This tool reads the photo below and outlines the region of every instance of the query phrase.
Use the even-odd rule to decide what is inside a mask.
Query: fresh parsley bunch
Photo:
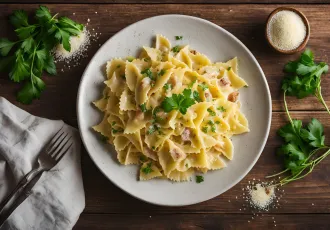
[[[287,94],[291,96],[295,96],[300,99],[310,95],[315,95],[322,104],[330,115],[330,111],[325,103],[321,93],[321,76],[328,71],[328,66],[325,62],[315,63],[314,60],[314,55],[311,50],[306,50],[300,56],[299,60],[290,62],[285,65],[284,71],[288,73],[288,76],[286,76],[282,83],[282,89],[287,92]]]
[[[31,24],[28,19],[27,13],[22,10],[15,11],[10,17],[11,24],[15,27],[15,32],[18,38],[18,41],[11,41],[6,38],[0,38],[0,67],[0,71],[7,71],[11,80],[15,82],[24,82],[24,87],[17,93],[17,100],[25,104],[30,104],[35,98],[39,98],[41,93],[45,88],[45,84],[41,78],[43,71],[45,71],[52,75],[56,75],[56,67],[51,52],[55,45],[62,44],[67,51],[71,51],[70,40],[70,36],[75,36],[80,34],[83,30],[84,26],[73,21],[66,17],[56,18],[57,14],[52,16],[48,8],[44,6],[40,6],[35,13],[35,23]]]
[[[292,119],[286,103],[286,94],[299,98],[303,98],[309,95],[315,95],[318,99],[325,107],[329,113],[327,105],[325,103],[321,94],[321,74],[328,72],[328,65],[322,62],[317,64],[314,61],[314,54],[309,50],[305,50],[298,61],[290,62],[286,65],[284,71],[290,74],[282,81],[282,88],[284,91],[284,102],[285,110],[290,122],[282,127],[278,131],[278,135],[282,137],[285,143],[279,148],[278,153],[282,158],[284,162],[285,170],[269,177],[274,177],[286,172],[290,172],[290,175],[279,181],[279,185],[283,185],[302,178],[311,173],[315,166],[321,162],[326,157],[330,154],[330,147],[324,144],[325,139],[323,126],[317,119],[313,118],[306,128],[303,127],[302,120]],[[317,157],[316,154],[320,152],[320,150],[326,150],[323,154]]]

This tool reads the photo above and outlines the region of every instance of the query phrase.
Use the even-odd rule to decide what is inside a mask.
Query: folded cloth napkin
[[[85,206],[85,198],[81,171],[80,154],[80,149],[81,145],[78,131],[60,121],[55,121],[42,118],[36,117],[22,110],[0,97],[0,203],[10,193],[21,179],[25,175],[32,169],[36,162],[40,151],[52,138],[59,129],[64,128],[72,135],[74,143],[70,150],[52,170],[43,173],[39,180],[34,186],[29,196],[16,208],[5,222],[0,227],[1,230],[14,229],[36,229],[40,230],[57,229],[61,230],[72,229],[79,217]]]

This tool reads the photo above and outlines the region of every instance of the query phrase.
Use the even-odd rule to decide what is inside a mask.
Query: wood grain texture
[[[284,75],[282,69],[285,63],[298,57],[298,54],[286,56],[276,53],[267,44],[264,34],[265,21],[269,13],[279,5],[191,5],[187,7],[178,4],[162,5],[79,5],[48,5],[51,10],[70,17],[82,23],[86,23],[90,19],[88,29],[99,34],[99,41],[93,43],[89,53],[89,57],[82,60],[80,67],[72,68],[61,72],[62,65],[58,64],[59,75],[55,77],[45,77],[47,88],[41,99],[28,106],[20,106],[30,112],[35,111],[38,115],[54,119],[62,119],[72,125],[76,125],[75,112],[75,103],[77,90],[82,73],[89,60],[97,50],[99,45],[103,43],[118,31],[135,22],[152,16],[164,14],[185,14],[204,18],[223,27],[241,40],[252,52],[256,57],[264,71],[270,87],[273,103],[273,111],[283,111],[282,98],[280,87],[280,83]],[[325,25],[329,24],[329,19],[326,15],[330,9],[330,5],[316,5],[312,7],[304,4],[296,7],[303,12],[309,20],[311,25],[311,36],[308,46],[315,51],[317,60],[328,61],[330,40],[330,31]],[[300,101],[290,98],[288,102],[290,110],[323,110],[322,106],[313,96]],[[10,81],[3,72],[0,76],[0,94],[17,104],[14,96],[20,86]],[[0,37],[8,36],[12,29],[7,20],[7,16],[15,9],[23,7],[20,5],[10,4],[0,8],[0,24],[1,28]],[[330,87],[330,80],[328,76],[323,78],[322,87],[326,89]],[[323,91],[326,102],[330,105],[330,90]],[[24,9],[32,12],[38,5],[24,5]],[[45,111],[50,102],[53,106]]]
[[[172,4],[202,4],[321,4],[330,3],[330,0],[64,0],[12,0],[14,1],[6,0],[0,0],[0,3],[25,3],[23,4],[32,3],[40,3],[44,4],[49,3],[65,3],[70,4],[75,3],[86,4],[165,4],[163,3]]]
[[[79,83],[85,67],[100,45],[110,37],[123,28],[139,20],[156,15],[167,14],[186,14],[204,18],[221,26],[239,38],[254,54],[265,72],[271,92],[274,112],[270,134],[266,147],[257,163],[250,173],[237,185],[222,195],[197,205],[175,208],[150,205],[136,199],[123,192],[104,177],[92,161],[84,149],[82,156],[82,165],[85,191],[86,195],[86,209],[79,220],[75,229],[194,229],[217,229],[221,228],[232,229],[270,229],[275,227],[272,218],[274,216],[278,226],[287,229],[310,229],[314,227],[318,229],[328,229],[330,209],[330,158],[326,160],[316,168],[314,172],[303,180],[290,184],[284,188],[284,195],[279,201],[279,207],[272,210],[253,222],[251,218],[253,212],[262,213],[256,210],[249,208],[248,203],[242,199],[243,193],[242,189],[255,179],[261,179],[265,176],[280,170],[280,162],[274,157],[276,149],[281,143],[280,139],[276,136],[276,130],[287,122],[283,109],[280,82],[283,77],[282,68],[286,62],[297,57],[299,55],[285,56],[273,52],[268,46],[264,37],[264,23],[269,13],[279,5],[250,4],[246,5],[199,5],[195,4],[187,6],[179,4],[146,5],[106,4],[95,5],[89,4],[48,4],[51,10],[70,17],[85,24],[90,19],[88,29],[94,33],[99,33],[99,41],[93,42],[88,52],[89,57],[82,60],[80,66],[62,71],[63,66],[58,64],[58,76],[53,77],[45,76],[47,87],[40,100],[34,101],[32,105],[22,105],[16,102],[15,95],[20,86],[11,82],[6,74],[0,74],[0,95],[6,98],[23,109],[33,114],[51,119],[60,119],[73,126],[77,127],[76,111],[76,97]],[[330,37],[330,31],[328,27],[330,5],[301,5],[295,6],[305,14],[311,23],[311,38],[308,46],[315,51],[319,60],[328,61]],[[312,117],[318,118],[325,126],[325,131],[328,136],[326,143],[330,142],[330,128],[329,115],[322,111],[322,107],[314,98],[310,97],[300,101],[290,98],[288,101],[290,109],[295,111],[293,117],[307,121]],[[0,37],[13,36],[12,29],[7,20],[7,16],[15,9],[22,8],[31,13],[39,4],[0,4]],[[327,75],[323,80],[322,85],[326,102],[330,104],[330,81]]]
[[[113,215],[109,214],[105,215],[83,214],[80,218],[78,223],[73,230],[87,230],[91,229],[96,230],[103,230],[114,229],[118,230],[131,229],[142,229],[140,230],[153,229],[161,230],[170,229],[187,229],[191,230],[214,229],[231,229],[235,230],[264,229],[275,229],[296,230],[294,229],[307,230],[313,229],[324,230],[329,229],[329,224],[325,220],[329,219],[330,215],[326,214],[318,215],[303,215],[299,214],[287,215],[264,215],[260,216],[224,214],[189,214],[167,215],[161,215],[150,213],[151,214],[129,215]]]

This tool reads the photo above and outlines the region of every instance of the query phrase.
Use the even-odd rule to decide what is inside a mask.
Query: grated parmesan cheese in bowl
[[[306,44],[309,37],[309,25],[306,17],[300,12],[294,9],[290,8],[279,8],[272,12],[268,20],[266,28],[266,35],[269,42],[271,46],[272,46],[277,50],[284,53],[291,53],[294,51],[298,51],[303,48]]]

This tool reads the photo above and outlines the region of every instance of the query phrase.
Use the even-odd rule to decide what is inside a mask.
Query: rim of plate
[[[77,96],[76,111],[77,115],[78,127],[79,131],[83,144],[92,160],[97,167],[102,173],[105,177],[109,179],[113,184],[131,196],[147,203],[162,206],[178,207],[183,206],[191,205],[203,202],[209,200],[218,196],[227,191],[240,182],[251,170],[259,159],[262,152],[268,139],[271,124],[272,110],[272,104],[271,95],[267,81],[264,73],[260,65],[252,53],[239,39],[229,32],[220,26],[205,19],[200,18],[192,16],[179,14],[165,14],[151,17],[143,19],[132,24],[122,29],[108,39],[97,51],[93,56],[86,67],[82,75],[79,85]],[[261,74],[263,83],[266,88],[267,96],[268,108],[267,127],[265,135],[259,148],[258,153],[255,158],[252,162],[240,176],[230,184],[226,186],[219,192],[216,191],[207,197],[203,199],[196,200],[192,202],[187,202],[183,204],[167,204],[159,202],[152,202],[141,197],[137,196],[129,191],[124,189],[117,183],[112,180],[102,169],[96,162],[90,152],[89,148],[85,142],[84,138],[85,138],[84,134],[81,130],[80,110],[81,98],[80,96],[85,75],[94,58],[106,44],[110,42],[114,37],[118,36],[122,32],[129,29],[138,23],[141,23],[148,20],[152,20],[156,18],[170,18],[168,17],[187,18],[193,20],[199,21],[213,27],[218,30],[219,30],[227,35],[241,46],[241,48],[245,50],[251,59],[255,62],[258,69]]]

